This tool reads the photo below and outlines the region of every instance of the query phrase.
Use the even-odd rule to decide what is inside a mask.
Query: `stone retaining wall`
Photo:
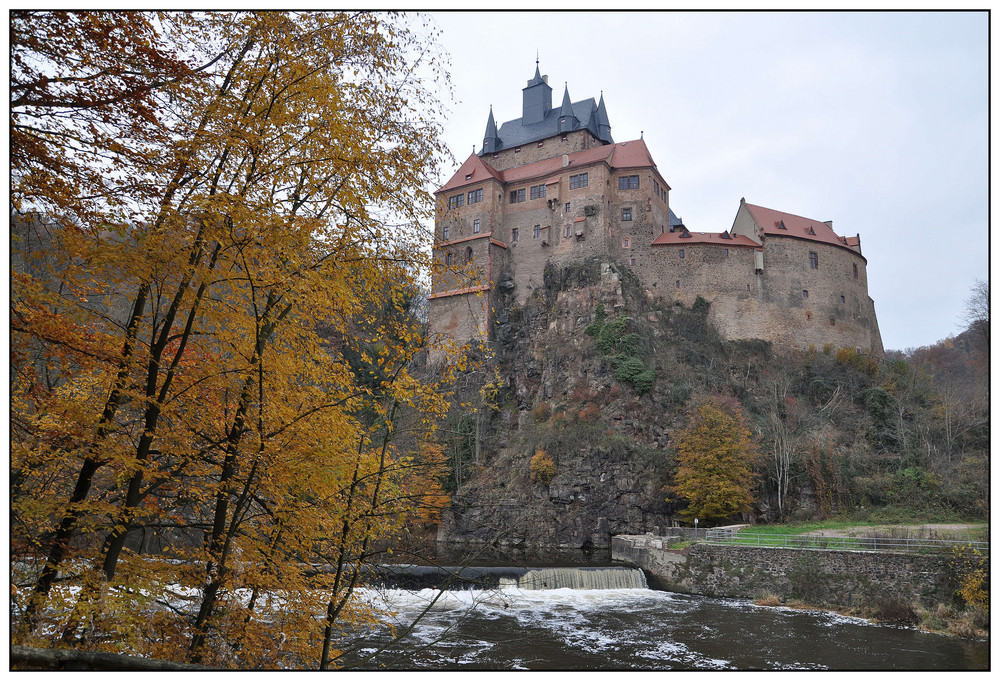
[[[899,598],[909,602],[919,600],[926,606],[948,600],[953,592],[947,556],[881,552],[835,551],[694,544],[680,550],[669,550],[670,538],[647,535],[615,536],[612,541],[612,558],[644,569],[651,586],[670,591],[718,597],[753,599],[770,593],[785,599],[800,599],[813,604],[824,603],[841,606],[867,605],[884,598]]]

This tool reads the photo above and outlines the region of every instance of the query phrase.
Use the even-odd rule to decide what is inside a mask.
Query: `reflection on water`
[[[444,592],[408,638],[364,661],[391,641],[385,630],[359,638],[361,647],[340,660],[347,667],[402,669],[824,669],[894,669],[905,670],[988,669],[990,645],[894,627],[876,626],[861,620],[823,612],[758,607],[745,602],[688,596],[644,589],[577,590],[565,588],[546,590],[522,590],[509,584],[499,589]],[[440,592],[432,589],[409,591],[392,589],[364,594],[396,613],[395,622],[403,628],[414,620]]]

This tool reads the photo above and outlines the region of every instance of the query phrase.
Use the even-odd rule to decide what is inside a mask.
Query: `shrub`
[[[586,423],[592,423],[598,420],[600,417],[601,412],[598,406],[593,404],[589,404],[578,412],[577,417],[578,421]]]
[[[539,482],[545,485],[549,485],[556,474],[556,464],[544,449],[538,449],[529,462],[529,470],[531,479],[536,482]]]
[[[551,417],[551,411],[548,404],[545,402],[541,402],[533,408],[532,413],[533,420],[537,423],[544,423]]]

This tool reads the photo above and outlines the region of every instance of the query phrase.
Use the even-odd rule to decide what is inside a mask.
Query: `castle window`
[[[729,256],[729,249],[727,248],[725,249],[724,250],[724,256],[728,258]]]
[[[623,239],[623,248],[630,248],[630,241],[627,237]]]
[[[812,313],[810,312],[806,312],[806,315],[807,321],[811,321],[812,319]]]
[[[473,233],[478,234],[480,231],[480,219],[475,219],[473,225]]]
[[[841,295],[840,298],[841,305],[846,303],[845,296]]]
[[[453,257],[451,252],[447,252],[449,253],[446,253],[445,262],[446,266],[450,266],[452,265]]]
[[[472,174],[470,173],[465,175],[465,180],[471,180]]]
[[[525,202],[525,189],[522,189],[516,190],[512,190],[510,193],[510,204],[516,203]]]
[[[520,153],[521,149],[521,147],[516,147],[515,150],[515,154]]]
[[[565,237],[570,237],[571,235],[571,226],[572,225],[568,224],[565,227]]]
[[[576,175],[570,175],[570,190],[589,186],[588,185],[588,173],[583,173]]]
[[[464,204],[464,198],[465,198],[463,194],[460,194],[456,196],[449,197],[449,209],[452,209],[460,207]]]
[[[810,251],[809,254],[809,265],[811,269],[818,269],[818,253]]]
[[[634,258],[631,258],[630,263],[632,266],[635,266],[637,261],[636,262],[636,258],[632,257]]]
[[[448,225],[444,225],[446,226],[443,226],[443,239],[445,240],[449,239],[450,232],[450,228]]]
[[[859,274],[858,268],[857,264],[853,264],[853,278],[858,280]]]
[[[537,145],[538,148],[542,148],[544,143],[540,141]]]
[[[803,290],[802,293],[802,298],[804,299],[808,299],[809,295],[809,294],[808,290]]]
[[[675,283],[675,287],[676,289],[680,289],[680,280],[676,280]]]
[[[535,225],[533,229],[533,238],[537,239],[540,235],[540,225]]]
[[[565,203],[565,212],[568,213],[569,213],[571,209],[571,205],[570,202],[566,202],[568,203]]]
[[[685,257],[685,253],[684,249],[680,249],[679,252],[679,257],[680,259],[684,259]]]
[[[622,221],[632,221],[632,215],[631,208],[622,208]]]
[[[532,186],[530,189],[530,199],[546,198],[546,185],[542,184],[543,185]]]
[[[631,175],[629,176],[625,176],[619,177],[619,190],[638,189],[639,187],[639,175]]]
[[[747,291],[747,292],[751,292],[751,285],[749,284],[746,285]]]
[[[519,232],[518,228],[512,228],[511,235],[511,241],[513,242],[517,242],[518,240],[518,236]]]
[[[831,327],[835,326],[835,318],[831,318],[829,319],[830,325]]]
[[[468,204],[470,205],[476,203],[482,202],[483,198],[483,189],[478,189],[468,192]]]
[[[467,247],[465,251],[465,262],[470,264],[473,260],[474,254],[473,256],[473,251],[472,247]]]

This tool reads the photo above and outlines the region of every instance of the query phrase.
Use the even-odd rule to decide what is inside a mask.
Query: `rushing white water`
[[[905,629],[872,625],[864,621],[821,612],[758,607],[746,602],[703,598],[637,588],[600,589],[586,588],[523,588],[511,578],[504,578],[500,588],[441,591],[430,589],[411,591],[392,589],[365,592],[393,615],[390,622],[399,632],[416,619],[421,618],[409,636],[395,642],[387,631],[365,633],[341,664],[369,669],[839,669],[979,669],[989,667],[989,643],[967,641]]]
[[[531,568],[517,580],[517,586],[523,590],[556,589],[564,588],[588,590],[601,589],[643,589],[647,587],[645,577],[641,570],[622,567],[564,568]]]

